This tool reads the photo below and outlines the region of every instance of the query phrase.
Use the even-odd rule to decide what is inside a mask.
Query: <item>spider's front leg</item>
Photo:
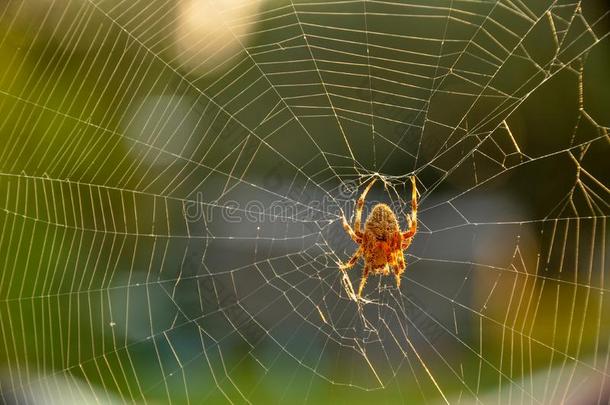
[[[399,289],[401,280],[400,277],[406,268],[406,265],[403,253],[400,251],[397,255],[397,266],[394,267],[394,271],[397,289],[398,287]]]
[[[406,250],[410,245],[412,241],[413,237],[414,236],[410,236],[405,239],[402,240],[401,244],[401,248],[402,250]]]
[[[362,254],[363,253],[363,249],[364,248],[360,247],[359,248],[350,259],[349,261],[345,263],[340,265],[340,269],[342,270],[346,270],[354,266],[357,261]]]
[[[366,283],[370,270],[370,265],[366,264],[365,265],[363,271],[361,280],[358,291],[358,295],[359,299],[362,295],[362,292]]]

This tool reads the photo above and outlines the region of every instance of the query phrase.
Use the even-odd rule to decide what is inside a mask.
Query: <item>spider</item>
[[[403,251],[409,247],[417,230],[417,196],[416,181],[415,176],[411,177],[412,189],[411,205],[412,213],[406,215],[408,230],[401,233],[396,216],[388,205],[381,203],[376,205],[366,220],[363,233],[361,229],[361,223],[362,211],[366,195],[376,180],[375,178],[369,183],[357,201],[354,225],[353,230],[343,214],[343,226],[348,235],[360,246],[348,262],[339,266],[342,271],[353,267],[361,256],[364,256],[364,266],[361,280],[358,291],[358,296],[360,298],[369,273],[388,275],[390,271],[390,266],[393,268],[397,287],[400,288],[400,276],[404,271],[406,267]]]

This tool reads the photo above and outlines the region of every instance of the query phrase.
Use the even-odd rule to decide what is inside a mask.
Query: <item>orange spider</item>
[[[353,230],[343,215],[343,227],[350,237],[360,246],[348,262],[339,266],[342,271],[354,266],[360,256],[364,256],[364,267],[358,291],[358,297],[360,297],[369,273],[388,275],[390,271],[389,266],[393,267],[397,288],[400,286],[400,276],[404,271],[406,267],[403,251],[409,247],[417,230],[417,193],[415,176],[410,178],[412,183],[411,214],[406,215],[409,230],[401,232],[396,216],[388,205],[381,203],[376,205],[366,220],[363,233],[361,230],[361,223],[362,211],[366,195],[377,179],[372,180],[365,189],[356,204],[356,212]]]

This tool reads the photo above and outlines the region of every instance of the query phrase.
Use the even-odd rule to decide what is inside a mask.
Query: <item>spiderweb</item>
[[[609,362],[608,245],[610,120],[608,90],[610,13],[602,2],[501,0],[341,1],[59,1],[0,3],[0,264],[0,391],[4,402],[85,401],[240,402],[301,401],[504,402],[544,403],[608,401]],[[369,180],[379,179],[366,200],[365,217],[375,201],[390,204],[404,229],[410,208],[410,176],[416,176],[419,195],[419,230],[406,254],[407,267],[399,290],[391,277],[370,276],[361,301],[354,294],[363,263],[344,273],[338,269],[358,248],[340,226],[342,213],[353,222],[354,203]]]

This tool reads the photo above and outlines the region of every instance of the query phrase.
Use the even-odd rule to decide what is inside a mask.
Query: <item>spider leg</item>
[[[364,190],[361,195],[358,199],[356,203],[356,212],[354,225],[355,231],[357,235],[361,233],[361,227],[362,211],[365,199],[368,192],[372,186],[376,181],[374,178],[367,186]]]
[[[401,242],[401,249],[403,250],[407,249],[410,245],[412,241],[412,236],[410,237],[408,237]]]
[[[401,281],[400,276],[404,271],[406,267],[406,265],[402,251],[398,254],[397,266],[394,269],[397,289],[398,288],[400,287],[400,283]]]
[[[388,262],[389,266],[393,267],[397,266],[397,255],[396,251],[393,251],[390,255]]]
[[[363,290],[367,280],[368,275],[370,271],[370,267],[366,265],[365,266],[363,270],[362,276],[358,291],[358,297],[361,297],[362,293]]]
[[[342,224],[344,229],[349,235],[356,243],[361,243],[361,233],[360,235],[355,232],[354,231],[349,224],[346,219],[344,215],[342,217]]]
[[[342,270],[346,270],[354,266],[357,261],[362,254],[363,253],[363,249],[364,248],[360,247],[359,248],[349,260],[349,261],[345,263],[340,265],[340,269]]]
[[[407,215],[407,221],[409,229],[407,231],[402,233],[402,239],[411,238],[416,233],[417,229],[417,206],[418,208],[417,199],[417,192],[415,176],[411,176],[412,186],[412,194],[411,205],[412,211],[410,215]]]
[[[401,273],[405,270],[406,266],[406,265],[403,252],[402,251],[398,251],[400,252],[397,252],[397,268],[400,272]]]

